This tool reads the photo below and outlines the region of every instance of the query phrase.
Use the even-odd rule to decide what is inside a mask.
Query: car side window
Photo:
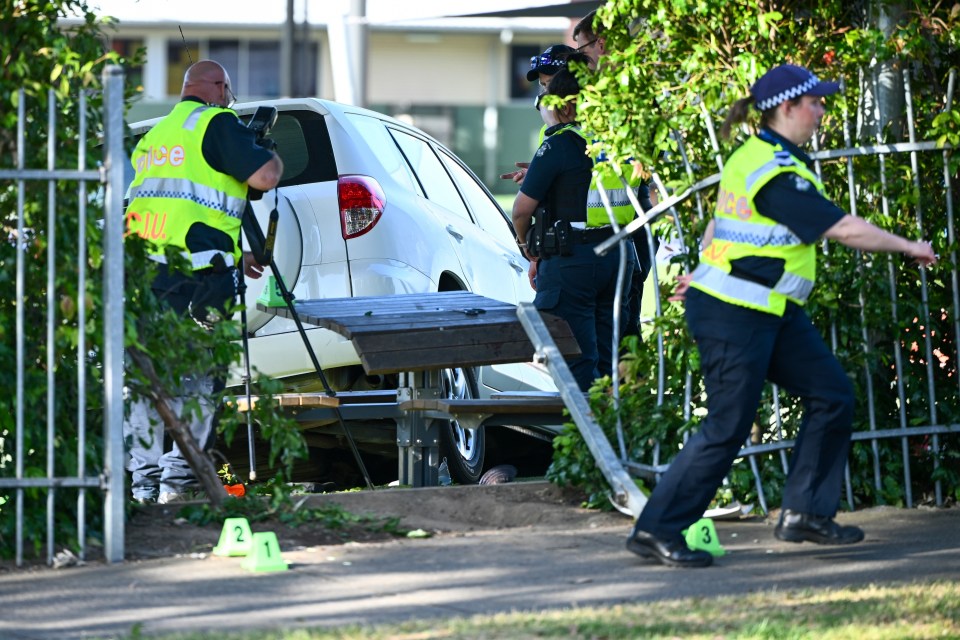
[[[267,137],[275,142],[284,164],[284,171],[281,180],[290,183],[298,177],[307,167],[309,160],[309,155],[304,134],[298,120],[294,116],[281,112]]]
[[[359,114],[348,113],[347,117],[376,155],[386,170],[396,181],[423,196],[423,192],[412,172],[381,120]]]
[[[507,217],[485,189],[471,173],[452,157],[441,150],[440,154],[444,163],[460,187],[461,191],[480,227],[508,246],[515,244],[513,228]]]
[[[325,120],[321,114],[311,111],[301,111],[291,110],[279,112],[276,123],[266,137],[277,144],[276,150],[284,164],[284,172],[279,183],[280,187],[321,182],[336,181],[338,174],[335,159]],[[247,122],[252,114],[241,116],[242,121]]]
[[[470,221],[470,216],[465,204],[449,175],[432,149],[427,142],[391,127],[390,132],[403,153],[418,179],[427,198],[459,216]]]

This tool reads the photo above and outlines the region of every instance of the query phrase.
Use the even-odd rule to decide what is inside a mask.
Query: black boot
[[[633,533],[628,539],[626,545],[628,550],[642,557],[652,557],[666,566],[685,568],[706,567],[712,564],[713,558],[710,553],[702,550],[691,550],[681,536],[674,539],[661,539],[647,532],[635,529]]]
[[[784,509],[775,530],[775,537],[781,540],[798,543],[806,541],[827,545],[840,545],[856,543],[864,539],[864,533],[860,528],[853,526],[842,526],[835,522],[831,517],[811,515]]]

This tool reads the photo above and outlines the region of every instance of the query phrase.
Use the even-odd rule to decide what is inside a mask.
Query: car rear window
[[[470,216],[464,203],[453,182],[430,146],[426,141],[399,130],[390,128],[390,133],[396,141],[418,179],[426,197],[430,200],[442,206],[451,212],[465,219],[470,220]]]
[[[383,167],[397,182],[422,196],[423,192],[392,138],[388,134],[383,122],[376,118],[348,112],[347,117],[355,128],[372,150]]]
[[[309,183],[333,181],[337,180],[338,174],[332,147],[325,119],[322,115],[312,111],[282,111],[268,137],[277,143],[277,151],[284,163],[284,172],[279,187]]]

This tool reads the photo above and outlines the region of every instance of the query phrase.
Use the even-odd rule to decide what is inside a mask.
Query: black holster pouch
[[[217,253],[211,261],[211,267],[194,273],[197,284],[188,309],[191,316],[196,322],[211,331],[216,323],[228,317],[227,305],[233,302],[236,296],[238,281],[238,273],[236,267],[228,267],[222,255]]]
[[[568,221],[558,220],[545,227],[541,235],[539,243],[540,257],[547,258],[554,256],[568,256],[573,255],[573,244],[571,226]]]
[[[545,207],[539,207],[534,214],[533,223],[528,230],[525,240],[528,251],[532,256],[546,259],[555,256],[568,256],[573,255],[573,242],[571,226],[568,221],[560,220],[554,220]]]

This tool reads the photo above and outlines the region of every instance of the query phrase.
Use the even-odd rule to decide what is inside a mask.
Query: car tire
[[[440,424],[440,458],[446,458],[452,480],[460,484],[477,484],[482,475],[485,455],[485,434],[482,428],[467,429],[454,419]],[[478,397],[478,386],[476,372],[471,368],[444,369],[441,374],[441,381],[444,397],[451,399],[472,399]]]

